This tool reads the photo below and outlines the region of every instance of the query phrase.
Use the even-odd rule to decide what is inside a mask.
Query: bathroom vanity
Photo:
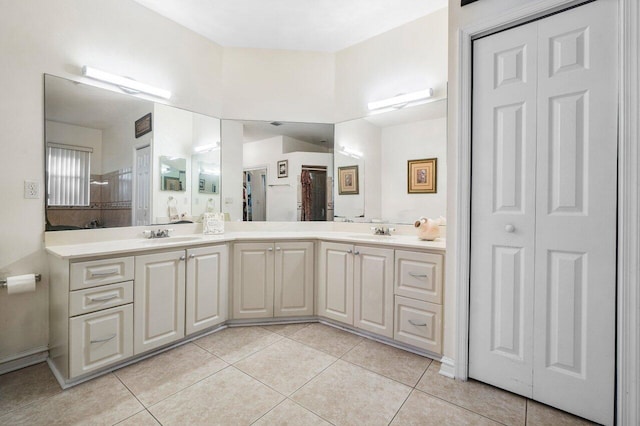
[[[47,244],[50,267],[50,366],[61,385],[67,387],[227,326],[288,322],[324,322],[373,339],[437,359],[442,353],[442,324],[444,241],[425,242],[409,235],[375,236],[364,233],[300,231],[296,232],[231,232],[215,236],[192,234],[150,240],[137,237],[58,245]]]

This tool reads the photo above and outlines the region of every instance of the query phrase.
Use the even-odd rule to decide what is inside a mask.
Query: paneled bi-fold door
[[[617,161],[617,60],[616,1],[600,0],[562,13],[474,41],[471,252],[469,376],[604,424],[612,424],[614,408]]]

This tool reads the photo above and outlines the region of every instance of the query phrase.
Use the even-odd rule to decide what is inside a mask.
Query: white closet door
[[[536,135],[537,26],[533,24],[507,31],[476,41],[474,47],[473,137],[471,254],[469,373],[471,377],[526,396],[532,397],[533,314]]]
[[[601,0],[539,21],[538,126],[538,156],[536,202],[536,241],[534,363],[533,390],[535,399],[604,424],[613,423],[615,350],[617,134],[617,12],[614,0]]]

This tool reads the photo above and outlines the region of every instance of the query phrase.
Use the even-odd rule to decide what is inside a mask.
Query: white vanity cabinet
[[[389,338],[393,337],[393,265],[394,253],[391,249],[327,242],[322,241],[320,245],[318,280],[318,314],[322,316],[372,332]]]
[[[233,290],[232,303],[233,309],[232,318],[237,319],[309,316],[313,314],[314,254],[314,243],[307,241],[278,241],[274,242],[251,242],[234,244],[233,255]]]
[[[174,251],[135,256],[134,325],[134,353],[139,354],[180,339],[185,336],[185,275],[186,253],[184,249]]]
[[[133,355],[133,324],[134,258],[129,256],[115,258],[75,261],[50,256],[50,357],[49,361],[64,382],[121,362]]]

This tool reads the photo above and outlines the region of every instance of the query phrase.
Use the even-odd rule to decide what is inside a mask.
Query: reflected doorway
[[[243,221],[266,221],[266,194],[267,170],[265,166],[261,168],[247,169],[243,170]]]
[[[303,165],[301,175],[301,208],[300,221],[327,221],[327,170],[326,166],[307,166]]]

